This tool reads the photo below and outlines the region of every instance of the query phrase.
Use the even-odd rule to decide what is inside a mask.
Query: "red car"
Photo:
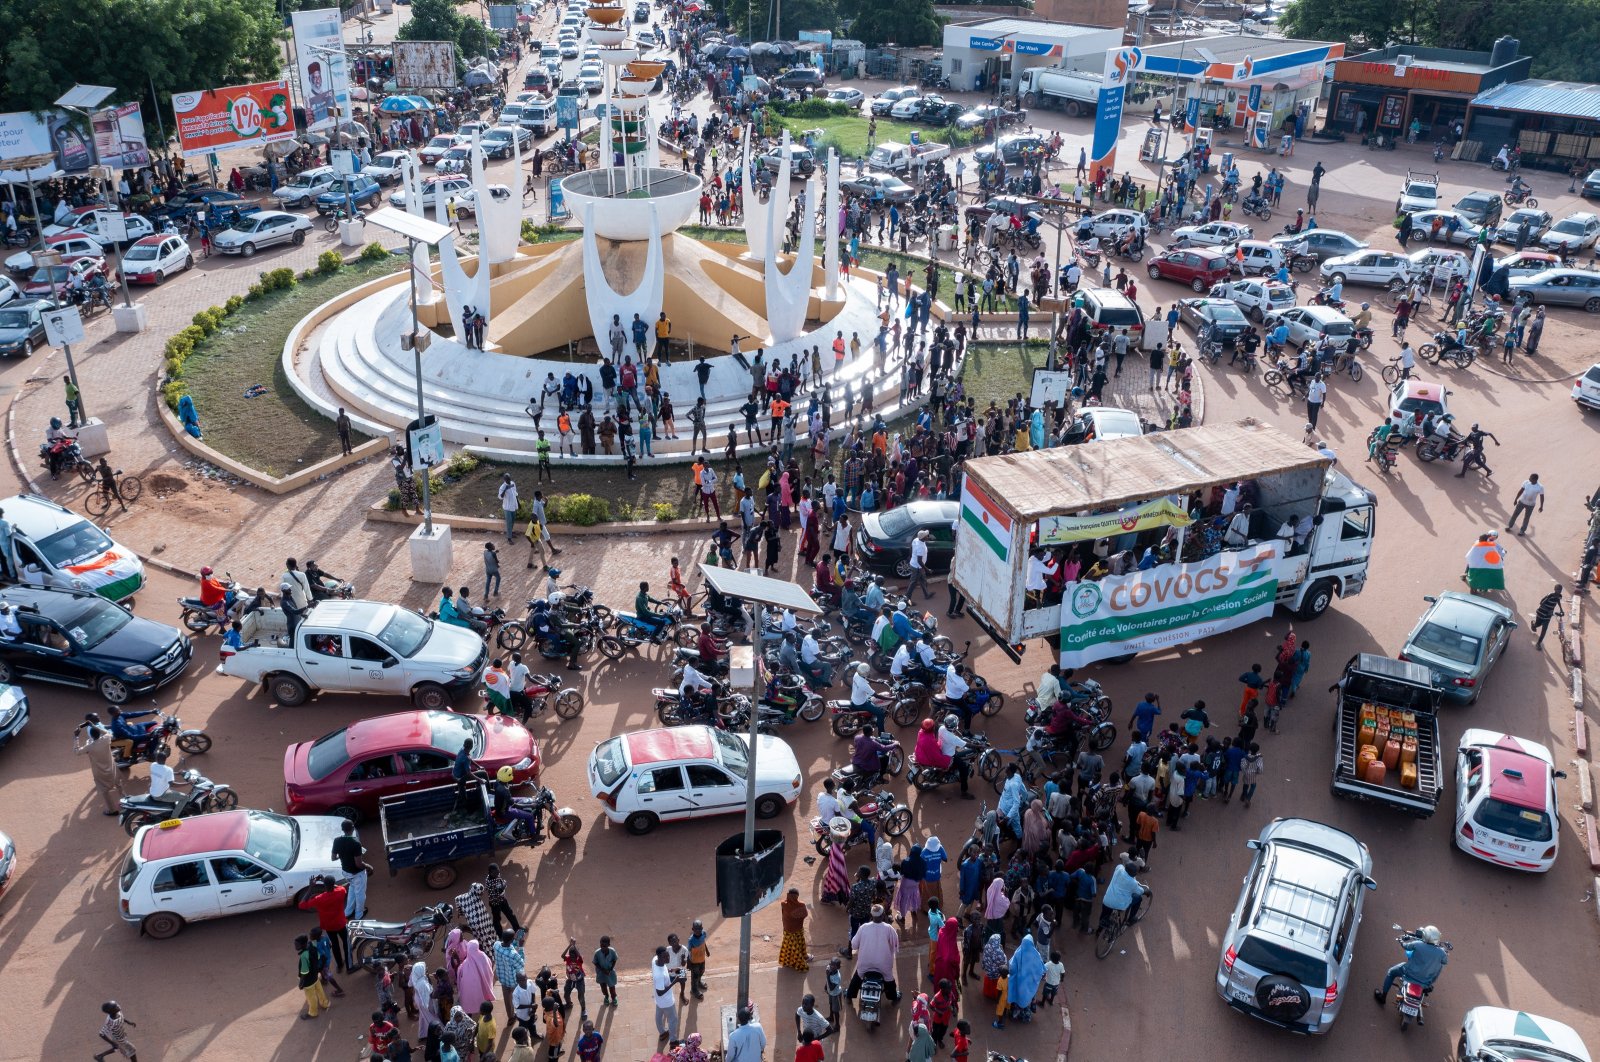
[[[503,715],[484,717],[444,711],[410,711],[362,720],[313,741],[288,746],[284,759],[287,812],[293,815],[337,814],[355,820],[376,814],[379,798],[417,788],[450,784],[454,760],[468,737],[473,741],[472,761],[493,777],[503,765],[513,768],[517,782],[537,781],[541,765],[536,745],[528,730]]]
[[[1149,276],[1152,280],[1164,278],[1188,284],[1197,292],[1205,293],[1215,284],[1229,279],[1231,272],[1231,263],[1227,256],[1215,253],[1203,248],[1181,248],[1168,251],[1151,260],[1147,267]]]
[[[80,275],[86,283],[95,276],[106,275],[109,282],[112,278],[108,275],[104,257],[89,255],[73,257],[64,257],[59,264],[48,266],[38,266],[22,288],[23,294],[28,297],[54,297],[61,301],[60,296],[68,288],[72,274]]]

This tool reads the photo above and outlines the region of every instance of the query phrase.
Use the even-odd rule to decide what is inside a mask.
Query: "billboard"
[[[401,91],[423,89],[454,89],[457,84],[457,77],[454,42],[442,41],[396,41],[393,46],[394,80]]]
[[[73,116],[65,111],[54,110],[38,115],[27,112],[0,113],[0,160],[10,160],[51,153],[55,156],[55,166],[68,173],[85,173],[92,164],[91,143]],[[32,173],[37,177],[48,176],[48,171],[42,173],[37,167]]]
[[[218,89],[174,94],[172,101],[182,155],[190,157],[239,146],[261,146],[295,137],[288,82],[272,81]]]
[[[94,114],[92,124],[96,155],[100,164],[115,169],[136,169],[150,164],[150,154],[145,136],[140,103],[129,103],[104,109]]]
[[[1070,668],[1138,652],[1180,645],[1265,618],[1273,611],[1278,583],[1273,563],[1282,544],[1266,542],[1239,550],[1226,550],[1196,563],[1178,564],[1168,563],[1147,570],[1068,584],[1061,608],[1061,667]]]
[[[336,120],[335,110],[348,117],[350,110],[350,85],[339,8],[293,12],[292,17],[297,69],[308,130],[315,131],[332,128]]]
[[[516,29],[517,15],[517,7],[513,4],[488,4],[490,28],[500,33],[514,33]]]

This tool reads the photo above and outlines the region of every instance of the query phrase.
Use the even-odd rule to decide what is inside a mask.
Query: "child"
[[[1044,965],[1042,1001],[1046,1004],[1053,1003],[1064,976],[1065,968],[1058,951],[1052,950],[1049,954],[1049,961]]]
[[[371,1049],[376,1055],[383,1055],[398,1038],[398,1031],[393,1023],[386,1018],[384,1013],[380,1010],[372,1013],[368,1033],[368,1042]]]
[[[555,992],[551,991],[544,996],[543,1005],[546,1026],[545,1036],[548,1047],[548,1062],[556,1062],[562,1052],[562,1046],[565,1035],[565,1015],[561,1004]]]
[[[837,957],[829,959],[825,981],[828,1001],[828,1019],[831,1029],[838,1030],[841,1026],[842,1001],[843,989],[841,974],[841,960]]]
[[[691,612],[691,604],[690,595],[683,580],[678,558],[673,556],[671,563],[668,587],[678,598],[686,616]]]
[[[951,1058],[953,1062],[968,1062],[971,1043],[971,1025],[964,1017],[956,1022]]]
[[[320,974],[321,982],[329,988],[334,996],[341,997],[345,994],[342,988],[329,972],[332,968],[333,958],[331,943],[319,925],[309,931],[310,943],[317,951],[321,959],[322,968]]]
[[[483,1001],[479,1008],[475,1046],[480,1059],[490,1057],[498,1038],[498,1032],[493,1018],[494,1004],[490,1001]]]
[[[1264,759],[1257,743],[1252,742],[1249,746],[1249,751],[1243,763],[1243,778],[1244,782],[1241,792],[1241,805],[1246,808],[1250,807],[1259,779],[1264,772]]]
[[[219,653],[224,660],[231,655],[229,651],[238,652],[242,646],[242,626],[240,620],[233,620],[229,628],[224,634]]]

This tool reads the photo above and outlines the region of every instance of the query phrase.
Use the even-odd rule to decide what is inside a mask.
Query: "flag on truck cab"
[[[963,524],[974,531],[976,535],[995,555],[1002,564],[1009,564],[1009,550],[1013,535],[1013,521],[991,498],[972,482],[971,477],[965,477],[961,497],[961,515]]]

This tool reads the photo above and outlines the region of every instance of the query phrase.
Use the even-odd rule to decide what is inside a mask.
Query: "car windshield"
[[[1234,303],[1210,304],[1211,318],[1218,323],[1233,324],[1248,324],[1247,320]]]
[[[59,266],[42,267],[35,271],[30,280],[35,283],[49,283],[58,284],[63,283],[68,279],[69,267],[63,265]]]
[[[392,616],[377,635],[379,641],[402,658],[410,658],[426,643],[432,632],[432,625],[430,621],[411,611],[396,607]]]
[[[1430,622],[1423,625],[1411,643],[1416,650],[1465,666],[1476,665],[1482,644],[1478,637],[1453,630],[1438,623]]]
[[[712,729],[719,747],[721,762],[730,773],[742,779],[747,777],[748,767],[748,748],[742,739],[721,729]]]
[[[1533,842],[1546,842],[1553,839],[1554,833],[1549,815],[1542,811],[1521,807],[1490,797],[1483,799],[1473,816],[1473,821],[1487,830],[1524,841]]]
[[[1433,198],[1436,194],[1436,190],[1434,186],[1416,182],[1408,184],[1406,191],[1406,195],[1415,197]]]
[[[87,560],[103,553],[113,546],[112,540],[96,526],[86,521],[81,520],[46,537],[35,545],[52,566],[58,569]]]
[[[252,217],[247,218],[241,217],[231,226],[232,230],[245,233],[253,233],[266,222],[266,218]]]
[[[1286,976],[1309,988],[1322,989],[1327,988],[1327,964],[1321,955],[1307,954],[1294,947],[1288,947],[1253,934],[1246,937],[1239,947],[1237,957],[1238,961],[1271,974]]]
[[[316,740],[312,745],[308,753],[306,768],[308,773],[313,780],[321,780],[332,773],[347,761],[347,730],[341,729]]]
[[[1502,1059],[1506,1062],[1581,1062],[1576,1056],[1552,1047],[1538,1046],[1514,1041],[1490,1039],[1485,1041],[1483,1046],[1494,1053],[1489,1059]]]
[[[1579,235],[1583,233],[1583,224],[1573,219],[1565,219],[1559,223],[1554,227],[1555,231],[1559,233]]]
[[[621,738],[612,738],[597,746],[593,755],[593,762],[597,778],[601,784],[608,787],[616,784],[625,775],[627,767]]]
[[[482,727],[475,717],[446,712],[431,712],[428,718],[431,734],[431,746],[453,756],[459,753],[465,741],[471,738],[475,750],[484,751],[485,745]]]
[[[251,856],[281,871],[287,870],[294,863],[298,853],[300,838],[299,826],[292,818],[251,810],[248,814],[249,825],[245,849]]]
[[[880,525],[883,535],[892,538],[902,535],[912,527],[914,521],[907,509],[903,507],[898,507],[883,514],[880,518]]]
[[[141,261],[152,260],[160,256],[160,245],[137,245],[126,252],[125,261]]]
[[[22,329],[27,328],[31,325],[30,313],[24,310],[0,310],[0,329]]]
[[[132,617],[123,609],[103,599],[85,600],[83,608],[75,613],[59,617],[59,622],[84,649],[92,649],[128,624]]]

